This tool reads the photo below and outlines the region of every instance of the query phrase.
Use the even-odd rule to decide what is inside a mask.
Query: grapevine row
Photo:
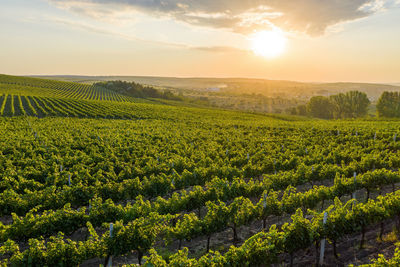
[[[68,98],[86,100],[125,102],[132,102],[131,98],[126,96],[122,97],[117,93],[103,88],[96,87],[91,85],[69,82],[65,82],[33,78],[12,76],[4,75],[0,75],[0,91],[4,91],[8,93],[17,92],[21,93],[23,95],[31,95],[32,93],[49,97],[64,98]]]
[[[90,102],[83,100],[79,101],[72,99],[45,97],[32,96],[10,95],[4,95],[0,97],[0,116],[16,116],[21,115],[38,116],[42,117],[47,115],[75,117],[105,117],[110,116],[114,118],[131,118],[135,115],[129,111],[128,107],[119,107],[120,103],[114,106],[110,106],[109,104],[99,101]],[[35,103],[31,104],[30,98]],[[37,112],[38,109],[40,113]]]
[[[263,198],[268,208],[264,207],[261,216],[265,226],[266,218],[271,215],[279,216],[285,213],[290,214],[300,206],[304,209],[313,208],[319,203],[349,194],[361,189],[369,191],[388,185],[393,185],[400,182],[400,176],[390,172],[380,170],[365,174],[355,179],[345,179],[337,177],[332,187],[319,186],[303,193],[297,193],[293,187],[288,187],[279,201],[277,197],[283,193],[278,191],[271,191],[267,185],[260,183],[248,183],[235,179],[230,186],[227,180],[215,179],[208,185],[207,191],[198,186],[189,192],[183,191],[175,194],[169,199],[159,198],[152,202],[144,201],[142,196],[137,197],[135,203],[126,206],[116,205],[110,200],[102,202],[101,198],[91,199],[87,215],[84,207],[75,212],[68,204],[62,210],[52,211],[46,211],[41,215],[34,215],[36,209],[32,210],[21,218],[13,214],[13,224],[4,226],[0,235],[0,242],[10,238],[18,239],[50,234],[60,231],[71,232],[89,222],[96,226],[100,226],[104,222],[120,220],[127,221],[146,216],[153,211],[162,214],[176,214],[183,211],[190,211],[201,208],[209,201],[226,201],[240,196],[247,197],[258,197],[264,192]],[[183,239],[192,239],[194,236],[184,236],[182,232],[187,230],[178,227],[174,230],[176,238]],[[249,207],[246,216],[251,217],[256,211],[255,207]],[[237,214],[225,214],[225,218],[233,217]],[[191,216],[192,224],[194,219]]]
[[[400,192],[395,192],[368,202],[359,204],[351,200],[344,205],[338,200],[324,212],[320,213],[315,212],[311,220],[304,218],[300,208],[292,217],[292,223],[284,224],[279,231],[274,224],[267,232],[259,233],[249,239],[239,248],[233,247],[223,256],[217,252],[206,254],[198,260],[188,258],[187,254],[180,252],[174,258],[178,258],[181,264],[191,261],[194,266],[202,266],[201,262],[207,261],[212,264],[231,264],[241,266],[247,266],[272,263],[276,262],[279,254],[288,253],[292,255],[295,251],[306,248],[326,237],[335,242],[346,235],[359,232],[366,227],[397,216],[400,211]],[[162,216],[152,213],[147,217],[137,219],[125,225],[116,222],[112,235],[108,232],[99,237],[89,222],[88,227],[91,237],[86,241],[77,242],[63,239],[63,236],[54,237],[46,244],[41,240],[31,239],[29,248],[20,253],[19,247],[15,242],[8,240],[1,249],[0,253],[10,257],[3,262],[22,265],[29,260],[34,264],[41,265],[49,265],[63,263],[68,260],[70,264],[77,265],[90,258],[99,257],[104,257],[108,255],[120,255],[136,249],[139,253],[139,263],[143,254],[153,246],[158,235],[169,229],[170,220],[174,218],[170,215]],[[152,249],[151,256],[146,258],[146,264],[152,263],[159,267],[160,262],[167,266],[165,261]],[[326,223],[322,223],[323,216],[326,211],[328,215]]]

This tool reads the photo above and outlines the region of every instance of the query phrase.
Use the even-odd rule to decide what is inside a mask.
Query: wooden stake
[[[112,256],[111,254],[108,258],[108,261],[106,267],[112,267]],[[110,223],[110,238],[112,238],[113,232],[113,223]]]
[[[326,240],[327,239],[323,239],[321,242],[320,257],[319,261],[319,265],[322,266],[324,261],[325,246]],[[327,219],[327,214],[328,216],[327,212],[324,213],[323,223],[325,226]]]
[[[352,195],[352,198],[355,199],[356,199],[356,175],[357,175],[355,171],[353,175],[354,179],[354,191]]]

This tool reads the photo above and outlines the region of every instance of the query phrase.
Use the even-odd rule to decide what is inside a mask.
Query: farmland
[[[18,266],[98,266],[112,261],[114,265],[141,264],[148,266],[262,266],[272,264],[313,264],[319,260],[322,243],[326,240],[325,263],[329,265],[368,264],[378,251],[371,249],[379,239],[379,246],[389,247],[389,258],[393,255],[394,245],[384,237],[397,228],[400,209],[399,138],[400,122],[379,120],[348,120],[328,121],[276,115],[246,113],[205,108],[185,107],[165,100],[162,105],[152,100],[140,100],[84,84],[7,76],[0,76],[0,137],[0,243],[1,263]],[[350,258],[345,249],[356,255]]]
[[[40,117],[51,116],[78,117],[95,117],[130,118],[134,115],[128,110],[132,107],[125,104],[136,101],[140,101],[105,89],[82,84],[46,80],[31,78],[26,78],[4,75],[0,75],[0,116],[17,116],[24,115]],[[119,103],[117,106],[111,103]]]

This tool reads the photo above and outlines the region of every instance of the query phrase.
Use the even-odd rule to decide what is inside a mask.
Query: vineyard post
[[[264,210],[266,209],[267,205],[267,198],[268,194],[266,192],[263,197],[263,206]],[[266,218],[263,218],[263,229],[267,228],[266,227]]]
[[[374,140],[376,140],[376,138],[377,132],[375,132],[374,136]]]
[[[322,239],[321,244],[320,257],[319,261],[319,265],[322,266],[323,264],[324,259],[325,247],[326,239],[324,239],[326,238]],[[328,213],[326,212],[325,211],[323,221],[323,225],[325,225],[327,220],[327,217]]]
[[[276,161],[274,158],[274,174],[277,174],[276,165]]]
[[[71,186],[71,174],[68,174],[68,186]]]
[[[393,138],[393,141],[396,142],[397,134],[396,132]]]
[[[112,267],[112,255],[109,255],[106,267]],[[110,238],[112,238],[113,232],[113,223],[110,223]]]
[[[247,160],[249,160],[250,156],[249,158],[249,153],[247,153]]]
[[[356,131],[356,136],[358,136],[358,131]]]

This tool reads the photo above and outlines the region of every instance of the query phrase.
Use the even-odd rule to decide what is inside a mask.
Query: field
[[[319,261],[322,244],[327,240],[324,261],[327,266],[369,264],[381,252],[391,259],[394,251],[397,231],[400,227],[400,192],[399,121],[369,120],[324,121],[277,115],[254,114],[205,108],[186,107],[167,101],[160,104],[153,100],[139,100],[83,84],[7,76],[0,76],[0,114],[0,259],[3,264],[14,266],[97,266],[101,264],[159,266],[225,266],[312,265]]]
[[[143,100],[139,100],[126,96],[101,88],[95,87],[90,85],[55,81],[24,77],[25,78],[5,75],[0,75],[0,116],[15,116],[24,115],[40,117],[51,116],[78,117],[95,117],[130,118],[134,117],[134,113],[131,109],[131,106],[126,103],[137,102],[143,102]]]

